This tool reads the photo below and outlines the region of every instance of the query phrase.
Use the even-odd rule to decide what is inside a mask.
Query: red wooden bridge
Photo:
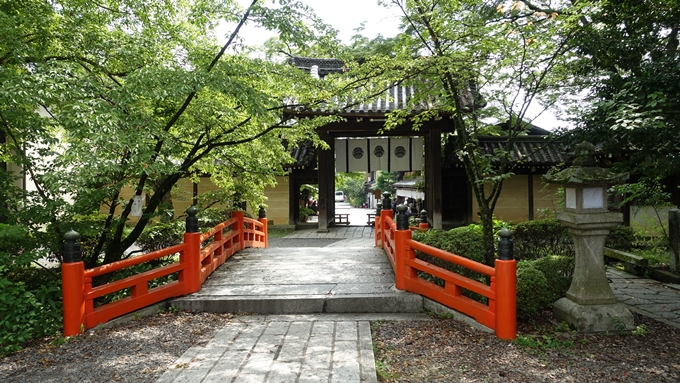
[[[261,218],[257,220],[244,217],[243,213],[235,211],[230,219],[201,234],[198,230],[195,209],[190,208],[183,243],[161,250],[91,269],[84,270],[83,262],[76,257],[65,254],[62,266],[64,318],[64,335],[70,336],[146,306],[172,298],[190,295],[200,291],[203,284],[210,275],[232,255],[246,248],[267,248],[267,218]],[[498,337],[504,339],[514,339],[516,334],[516,290],[515,261],[511,259],[498,259],[493,268],[450,253],[422,244],[411,239],[411,233],[415,228],[409,228],[407,220],[400,218],[395,223],[392,210],[382,210],[375,220],[374,233],[375,245],[385,250],[394,275],[394,283],[397,289],[408,291],[427,297],[473,318],[481,324],[494,330]],[[179,261],[119,280],[93,287],[92,278],[152,261],[173,254],[179,254]],[[488,277],[489,285],[459,275],[416,258],[415,250],[465,267]],[[95,299],[125,289],[131,290],[128,297],[95,307]],[[149,281],[175,273],[176,280],[154,288],[149,288]],[[68,233],[65,253],[75,253],[77,233]],[[463,295],[463,289],[487,297],[487,304],[480,303]],[[432,275],[444,281],[444,285],[440,286],[419,277],[419,271]],[[251,256],[250,251],[245,257]]]

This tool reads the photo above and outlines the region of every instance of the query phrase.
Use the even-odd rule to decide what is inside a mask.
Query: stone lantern
[[[599,332],[634,328],[633,317],[629,310],[618,302],[609,285],[606,275],[604,263],[604,244],[610,229],[623,221],[621,213],[607,211],[607,189],[608,185],[622,182],[628,178],[628,174],[617,174],[596,166],[595,149],[591,143],[583,142],[575,147],[575,158],[572,166],[556,174],[543,176],[546,182],[564,184],[565,210],[557,213],[557,219],[566,226],[574,242],[575,258],[575,268],[572,283],[565,297],[554,303],[553,308],[555,317],[576,327],[579,331],[590,332]]]

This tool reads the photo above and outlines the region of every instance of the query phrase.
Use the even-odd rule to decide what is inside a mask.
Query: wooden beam
[[[444,119],[435,121],[428,121],[422,124],[418,130],[413,130],[413,123],[404,123],[404,124],[389,130],[384,130],[384,121],[376,122],[370,122],[365,120],[359,121],[349,118],[344,122],[337,122],[326,125],[321,129],[333,137],[365,137],[388,136],[422,136],[433,130],[445,131],[449,131],[452,125],[448,119]]]
[[[431,220],[432,228],[438,230],[442,230],[442,192],[441,141],[441,130],[433,129],[425,136],[425,165],[426,209]]]
[[[328,232],[329,224],[334,216],[334,193],[332,189],[334,186],[334,171],[328,169],[334,169],[334,139],[324,131],[319,131],[318,133],[321,140],[323,140],[330,146],[330,150],[318,150],[318,178],[319,182],[318,217],[318,232]]]
[[[298,194],[299,188],[295,173],[293,172],[288,175],[289,179],[289,184],[288,182],[289,190],[289,218],[288,225],[296,225],[299,216],[298,211],[298,207],[299,201]]]

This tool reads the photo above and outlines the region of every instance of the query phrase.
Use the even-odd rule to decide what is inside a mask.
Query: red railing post
[[[381,218],[382,202],[378,202],[376,206],[376,211],[374,219],[374,236],[375,246],[378,247],[382,247],[381,230]]]
[[[392,218],[393,216],[393,212],[390,208],[390,210],[386,210],[382,209],[381,212],[380,217],[381,221],[380,230],[381,243],[381,247],[384,248],[386,240],[385,239],[387,234],[386,233],[388,227],[386,218],[388,217]]]
[[[407,244],[407,240],[411,239],[411,232],[409,228],[408,217],[405,213],[407,209],[406,205],[401,204],[396,208],[398,212],[396,219],[397,230],[395,233],[395,284],[397,289],[404,290],[406,289],[406,280],[405,260],[409,251],[412,252]]]
[[[194,205],[187,209],[186,228],[184,236],[184,241],[186,248],[180,256],[180,263],[186,264],[186,268],[180,273],[179,281],[184,285],[184,294],[189,294],[200,291],[201,287],[201,245],[197,214],[198,210]]]
[[[498,338],[505,339],[516,339],[516,262],[513,258],[513,254],[512,231],[505,228],[498,233],[500,238],[498,246],[498,258],[495,263],[496,301],[496,334]]]
[[[81,257],[81,247],[79,241],[81,235],[71,229],[64,237],[65,241],[61,269],[62,267],[62,295],[64,336],[71,336],[79,334],[84,325],[85,315],[85,295],[84,264]]]
[[[380,246],[385,249],[386,235],[386,230],[387,226],[385,218],[389,216],[389,217],[393,217],[393,212],[391,206],[391,202],[390,198],[391,194],[388,192],[383,192],[382,209],[380,212],[381,223],[380,228],[380,238],[381,242]]]
[[[262,206],[259,211],[258,217],[258,221],[262,223],[263,224],[264,242],[264,247],[267,248],[268,246],[268,220],[266,216],[266,211]]]
[[[235,249],[236,252],[245,248],[244,224],[244,215],[243,211],[238,211],[234,210],[232,213],[232,218],[236,218],[236,222],[232,225],[232,229],[238,233],[238,241],[239,245]]]

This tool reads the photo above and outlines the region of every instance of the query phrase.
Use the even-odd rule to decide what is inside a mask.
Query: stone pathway
[[[347,309],[363,312],[368,309],[379,310],[382,303],[361,302],[361,294],[374,294],[378,290],[388,288],[382,293],[410,294],[393,290],[393,278],[361,287],[363,275],[376,275],[377,266],[365,261],[372,259],[384,263],[385,259],[374,253],[372,227],[349,227],[331,228],[330,233],[317,233],[316,229],[296,231],[285,238],[337,238],[341,240],[322,248],[282,248],[283,253],[267,255],[272,260],[281,259],[270,274],[264,274],[264,257],[256,252],[245,258],[247,250],[234,257],[234,262],[226,266],[232,268],[231,282],[214,279],[206,284],[205,289],[189,298],[213,294],[260,295],[264,293],[278,295],[282,302],[262,301],[263,307],[273,307],[279,304],[289,309],[304,294],[317,294],[325,314],[269,315],[240,316],[240,321],[226,324],[206,346],[191,348],[170,367],[158,382],[255,382],[259,383],[292,382],[356,383],[377,382],[370,330],[370,320],[431,320],[422,313],[402,314],[389,312],[369,314],[347,313]],[[619,300],[637,312],[680,328],[680,285],[665,285],[656,281],[637,277],[613,268],[607,268],[607,274],[613,291]],[[338,313],[328,313],[334,305],[332,298],[344,295],[352,296],[350,303]],[[303,261],[319,257],[317,261],[291,265],[292,260]],[[341,277],[337,282],[329,278]],[[246,288],[246,282],[254,284]]]
[[[331,228],[328,233],[317,233],[316,229],[297,230],[286,236],[283,238],[348,238],[346,239],[355,238],[365,238],[365,244],[370,244],[370,242],[366,239],[374,237],[374,228],[370,226],[341,226],[337,227]]]
[[[633,310],[641,314],[658,320],[675,327],[680,328],[680,285],[664,284],[658,281],[650,279],[638,277],[612,267],[607,267],[607,276],[611,282],[610,283],[612,290],[619,301],[625,304]]]
[[[182,309],[201,311],[258,312],[262,315],[239,316],[239,322],[225,324],[205,347],[192,347],[167,370],[158,382],[213,382],[304,383],[308,382],[341,383],[377,383],[369,320],[431,320],[422,311],[423,297],[395,289],[391,267],[382,250],[374,248],[372,228],[349,226],[330,229],[330,233],[317,233],[316,229],[295,231],[283,239],[340,239],[324,247],[246,249],[233,256],[208,279],[200,292],[173,301]],[[300,313],[287,315],[281,313]]]
[[[386,319],[430,320],[422,315],[405,316],[400,314],[378,316],[344,315],[264,316],[243,317],[241,321],[226,324],[205,347],[193,347],[186,351],[160,379],[157,383],[184,382],[238,382],[297,383],[318,382],[345,383],[354,382],[377,383],[369,320]]]

